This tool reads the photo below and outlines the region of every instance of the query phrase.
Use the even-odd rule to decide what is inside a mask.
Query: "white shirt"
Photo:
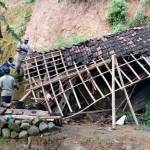
[[[23,61],[26,57],[29,51],[31,51],[31,48],[29,44],[25,44],[26,43],[18,44],[17,49],[23,49],[23,50],[21,50],[19,52],[17,52],[17,59]],[[24,50],[24,51],[23,51]]]
[[[15,79],[10,75],[5,75],[1,77],[0,80],[0,88],[2,89],[1,96],[12,96],[13,89],[16,84]]]

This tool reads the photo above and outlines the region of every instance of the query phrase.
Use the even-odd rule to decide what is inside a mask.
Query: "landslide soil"
[[[44,0],[46,1],[37,0],[34,7],[33,14],[29,23],[27,27],[26,34],[30,36],[31,41],[30,41],[34,47],[38,47],[42,45],[44,46],[48,46],[48,47],[52,46],[56,39],[57,35],[60,35],[64,37],[74,34],[86,36],[88,38],[100,37],[105,34],[109,32],[110,28],[107,22],[106,23],[107,1],[105,0],[88,0],[87,2],[83,1],[77,1],[73,3],[68,0],[58,0],[61,1],[55,0]]]

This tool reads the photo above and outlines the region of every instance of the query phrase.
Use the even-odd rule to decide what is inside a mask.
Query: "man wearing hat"
[[[18,88],[15,81],[14,76],[13,78],[10,74],[10,70],[8,67],[5,71],[5,75],[0,78],[0,82],[1,94],[1,101],[3,106],[5,107],[9,107],[11,103],[12,93],[13,95],[13,90],[14,88],[18,89]]]
[[[28,37],[24,37],[23,42],[17,46],[17,50],[16,61],[16,70],[18,75],[20,75],[20,74],[22,67],[23,62],[25,59],[28,53],[32,51],[32,50],[29,44],[28,45],[29,39]]]

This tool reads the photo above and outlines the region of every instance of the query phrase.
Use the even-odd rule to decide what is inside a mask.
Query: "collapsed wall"
[[[69,116],[77,114],[83,111],[92,106],[101,100],[111,99],[111,83],[112,77],[111,56],[116,53],[117,64],[122,76],[124,82],[123,86],[120,81],[117,66],[115,71],[116,73],[115,84],[116,82],[116,93],[124,87],[130,87],[142,80],[150,77],[150,62],[148,58],[150,49],[150,25],[145,26],[133,28],[119,33],[106,36],[100,39],[94,39],[83,42],[72,46],[72,47],[50,51],[44,52],[43,53],[35,52],[31,55],[26,58],[24,65],[24,71],[26,78],[29,82],[29,88],[28,93],[32,95],[34,100],[39,102],[45,104],[50,113],[56,112],[61,114],[63,116]]]

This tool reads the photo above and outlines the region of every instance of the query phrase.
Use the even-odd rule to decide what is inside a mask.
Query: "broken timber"
[[[74,45],[69,48],[59,49],[52,51],[40,53],[41,52],[35,52],[31,55],[26,58],[24,65],[24,73],[26,78],[29,82],[29,88],[27,92],[28,94],[32,94],[35,100],[46,105],[50,113],[59,112],[62,116],[67,117],[71,117],[80,113],[84,111],[95,104],[101,100],[105,100],[107,97],[111,97],[112,91],[114,87],[114,94],[123,89],[127,95],[126,87],[127,88],[145,79],[150,77],[150,59],[148,58],[150,50],[150,25],[145,26],[133,28],[119,33],[106,36],[100,39],[96,39],[90,40]],[[117,67],[115,67],[114,73],[115,75],[113,80],[112,78],[113,75],[111,63],[112,61],[111,57],[114,53],[116,55]],[[112,83],[116,84],[112,88]],[[115,118],[113,123],[115,126]],[[131,101],[128,98],[127,101]],[[115,105],[114,101],[113,103],[114,107]],[[114,114],[115,117],[115,111]]]

